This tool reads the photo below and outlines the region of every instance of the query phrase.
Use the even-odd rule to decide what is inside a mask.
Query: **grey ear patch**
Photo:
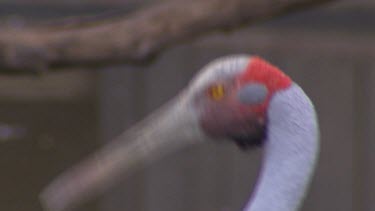
[[[241,103],[246,104],[255,105],[253,104],[258,104],[262,103],[266,99],[268,92],[267,88],[262,84],[258,83],[254,83],[245,86],[240,89],[238,93],[238,98]]]

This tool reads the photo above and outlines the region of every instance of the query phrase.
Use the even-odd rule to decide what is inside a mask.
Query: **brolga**
[[[295,211],[300,208],[311,179],[319,149],[319,132],[314,106],[301,88],[279,69],[259,57],[247,55],[235,55],[217,59],[205,66],[180,94],[147,118],[134,126],[87,158],[55,179],[41,194],[40,199],[45,210],[56,211],[69,210],[96,195],[104,191],[135,169],[141,164],[150,163],[155,159],[185,146],[206,141],[216,141],[221,140],[236,143],[241,149],[246,150],[257,146],[264,147],[264,153],[261,170],[257,183],[248,201],[244,206],[243,211]]]

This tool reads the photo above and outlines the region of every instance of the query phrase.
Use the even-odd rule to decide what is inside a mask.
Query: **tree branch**
[[[169,1],[141,10],[121,19],[102,21],[83,26],[70,28],[48,26],[36,28],[4,29],[0,30],[0,69],[9,73],[45,70],[58,67],[89,66],[107,65],[115,63],[143,62],[162,50],[175,44],[212,31],[230,29],[240,26],[246,23],[250,23],[327,2],[334,0],[207,0],[192,0],[190,1]]]

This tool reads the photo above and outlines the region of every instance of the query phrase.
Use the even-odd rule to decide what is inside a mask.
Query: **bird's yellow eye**
[[[208,94],[211,99],[219,101],[217,100],[219,100],[223,99],[225,95],[225,90],[223,85],[221,84],[217,84],[210,86],[208,89]]]

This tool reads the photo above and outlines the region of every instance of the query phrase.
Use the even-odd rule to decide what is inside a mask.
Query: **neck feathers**
[[[268,113],[268,134],[265,146],[264,159],[259,180],[254,193],[247,205],[244,211],[293,211],[298,210],[303,200],[311,178],[314,168],[319,146],[319,135],[315,111],[311,102],[298,85],[294,84],[289,88],[274,95],[271,101]]]

